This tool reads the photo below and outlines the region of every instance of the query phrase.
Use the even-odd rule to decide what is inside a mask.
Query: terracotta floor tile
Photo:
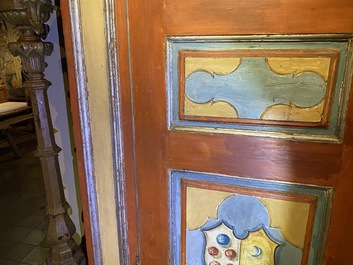
[[[31,264],[36,265],[41,264],[45,261],[49,254],[49,248],[37,247],[31,251],[21,262],[23,262],[27,264]]]
[[[0,240],[0,259],[4,258],[16,244],[15,242]],[[2,264],[1,261],[0,264]]]
[[[15,242],[21,242],[32,230],[33,229],[22,227],[15,227],[3,235],[2,238],[4,240]]]
[[[35,248],[32,246],[27,245],[23,244],[16,244],[5,256],[6,259],[19,262]]]
[[[45,220],[46,220],[46,216],[36,215],[29,215],[24,221],[20,223],[20,226],[25,227],[31,228],[35,228]]]
[[[48,230],[48,226],[49,222],[48,219],[46,219],[36,227],[37,230],[46,231]]]
[[[46,232],[44,231],[36,230],[32,230],[22,241],[22,243],[35,246],[39,245],[43,240],[46,236]]]
[[[12,261],[0,259],[0,264],[3,265],[16,265],[19,263]]]
[[[47,217],[45,213],[46,202],[44,184],[39,159],[32,154],[35,149],[37,144],[35,134],[31,133],[16,137],[15,140],[23,156],[21,159],[15,159],[13,154],[6,143],[0,142],[0,166],[1,170],[0,185],[0,265],[24,265],[32,264],[41,265],[45,260],[42,255],[34,251],[37,246],[43,242],[46,235],[47,227]],[[31,264],[22,260],[26,257]],[[36,256],[39,260],[34,260]]]

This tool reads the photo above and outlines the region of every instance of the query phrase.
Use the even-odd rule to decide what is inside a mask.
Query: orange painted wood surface
[[[130,49],[131,84],[126,81],[122,87],[123,93],[127,95],[132,85],[133,108],[125,111],[133,113],[134,125],[136,176],[136,185],[138,196],[138,225],[141,260],[141,264],[169,264],[168,242],[168,169],[182,169],[285,181],[299,183],[333,186],[335,190],[324,265],[353,264],[353,257],[348,254],[353,246],[352,236],[350,227],[353,222],[353,214],[348,210],[353,208],[353,200],[349,193],[353,187],[352,175],[353,169],[353,103],[351,99],[347,120],[344,144],[297,142],[265,138],[230,135],[180,132],[171,132],[167,130],[165,40],[165,36],[178,35],[206,35],[241,34],[346,33],[353,32],[353,2],[348,0],[332,1],[302,1],[286,0],[253,1],[169,0],[158,0],[152,1],[130,0],[128,10]],[[121,65],[129,64],[129,60],[125,57],[120,60]],[[125,24],[119,19],[118,26]],[[125,101],[125,108],[130,108]],[[130,144],[131,138],[125,140]],[[122,100],[130,100],[127,96]]]
[[[166,34],[171,35],[201,35],[246,34],[280,34],[323,33],[349,33],[353,32],[352,18],[353,9],[351,0],[339,0],[335,1],[329,0],[315,1],[295,0],[257,0],[253,1],[243,0],[225,0],[221,1],[205,0],[180,0],[176,1],[172,0],[165,0],[165,5],[166,15],[165,26]]]
[[[77,158],[77,166],[79,181],[79,185],[83,210],[84,224],[84,231],[86,239],[86,243],[88,259],[88,263],[91,265],[95,264],[93,252],[91,228],[91,222],[89,212],[89,202],[88,202],[85,166],[84,161],[82,141],[78,100],[78,94],[77,89],[74,53],[72,39],[70,12],[68,0],[60,0],[60,13],[62,18],[62,22],[65,45],[65,52],[67,64],[68,78],[69,84],[71,113],[72,117],[74,138]]]
[[[353,2],[349,0],[330,1],[278,0],[259,1],[237,0],[212,1],[208,0],[157,0],[151,1],[131,0],[129,1],[116,1],[118,39],[119,81],[121,90],[126,186],[127,211],[129,246],[129,260],[131,264],[136,264],[136,256],[140,254],[141,264],[169,264],[168,239],[168,169],[180,169],[219,173],[247,177],[331,186],[335,188],[335,193],[329,230],[324,265],[353,264],[353,257],[350,252],[353,245],[351,229],[353,214],[348,210],[353,208],[353,196],[351,196],[353,171],[353,101],[350,100],[344,144],[297,142],[265,138],[218,134],[171,132],[167,130],[165,37],[169,36],[198,35],[284,34],[353,33]],[[61,11],[63,15],[66,52],[69,70],[69,78],[74,128],[80,178],[80,185],[83,203],[88,250],[90,264],[94,264],[90,232],[89,207],[86,189],[81,133],[79,126],[79,118],[72,43],[69,37],[71,33],[68,0],[61,0]]]
[[[119,29],[118,34],[117,50],[118,62],[118,72],[120,89],[121,109],[121,117],[123,126],[122,130],[124,151],[123,153],[124,161],[125,189],[126,205],[125,204],[127,224],[122,224],[127,231],[128,241],[129,257],[123,257],[123,259],[133,264],[137,264],[138,250],[137,218],[136,213],[136,200],[135,175],[134,166],[135,168],[134,153],[134,138],[132,114],[132,99],[130,91],[130,77],[129,52],[129,43],[128,41],[129,35],[127,22],[126,1],[117,1],[115,8],[116,14],[119,14],[116,19],[116,27]]]

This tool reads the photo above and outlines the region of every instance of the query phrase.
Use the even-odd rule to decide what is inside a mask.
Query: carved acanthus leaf
[[[7,84],[9,89],[9,87],[13,88],[17,88],[22,87],[22,77],[21,73],[22,69],[21,65],[21,61],[19,57],[14,57],[10,52],[7,46],[10,42],[17,41],[20,36],[20,28],[4,21],[0,21],[0,84]]]

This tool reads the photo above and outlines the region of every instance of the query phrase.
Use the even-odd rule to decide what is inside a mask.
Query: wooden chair
[[[10,146],[16,158],[20,158],[21,154],[11,134],[14,130],[16,126],[20,124],[33,119],[33,116],[31,112],[31,107],[28,101],[25,100],[21,101],[13,101],[9,100],[9,97],[7,89],[5,85],[0,85],[0,135],[6,139]]]

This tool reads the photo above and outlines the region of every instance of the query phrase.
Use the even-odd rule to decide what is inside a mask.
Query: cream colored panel
[[[85,62],[87,74],[87,86],[89,98],[88,98],[90,110],[92,140],[94,167],[98,205],[99,220],[101,239],[100,237],[102,258],[102,264],[120,264],[117,226],[115,189],[112,154],[112,143],[110,115],[109,89],[108,85],[107,50],[105,31],[105,6],[103,0],[96,0],[94,1],[81,1],[81,8],[83,40],[85,56]]]
[[[238,58],[207,58],[187,57],[189,58],[185,58],[185,78],[192,73],[196,71],[205,71],[210,73],[214,73],[218,75],[225,75],[230,73],[234,71],[239,65],[242,59]]]
[[[203,226],[208,219],[209,218],[217,218],[217,210],[220,203],[228,197],[234,194],[218,191],[213,191],[196,188],[191,187],[187,187],[187,196],[186,207],[187,211],[186,222],[188,230],[192,230],[197,229]]]
[[[324,100],[317,105],[313,107],[309,108],[300,108],[293,105],[278,105],[272,106],[265,110],[260,119],[269,120],[278,120],[289,121],[312,122],[321,122],[323,115],[324,104]]]
[[[303,249],[304,245],[306,231],[309,215],[310,205],[307,203],[294,202],[267,198],[259,198],[264,204],[269,212],[271,227],[275,227],[279,228],[283,236],[292,244],[302,249]]]
[[[296,75],[303,72],[314,72],[320,75],[327,81],[328,79],[329,71],[331,60],[331,58],[279,58],[268,58],[267,60],[271,70],[279,74],[287,75],[290,74]]]
[[[236,109],[228,103],[227,102],[219,101],[213,101],[202,104],[198,104],[194,103],[186,96],[185,95],[184,106],[184,114],[190,116],[211,117],[233,118],[237,118],[238,116]]]
[[[226,75],[234,71],[239,65],[242,59],[238,58],[205,58],[189,57],[185,59],[185,79],[192,73],[196,71],[204,71],[208,72],[212,74],[222,75]],[[185,95],[184,108],[184,115],[207,117],[238,118],[236,109],[226,102],[216,101],[218,102],[213,102],[213,101],[202,104],[198,104],[194,103]]]
[[[242,241],[241,254],[240,253],[241,258],[240,265],[274,265],[275,250],[278,244],[272,241],[266,234],[263,229],[253,232],[249,233],[248,237]]]

